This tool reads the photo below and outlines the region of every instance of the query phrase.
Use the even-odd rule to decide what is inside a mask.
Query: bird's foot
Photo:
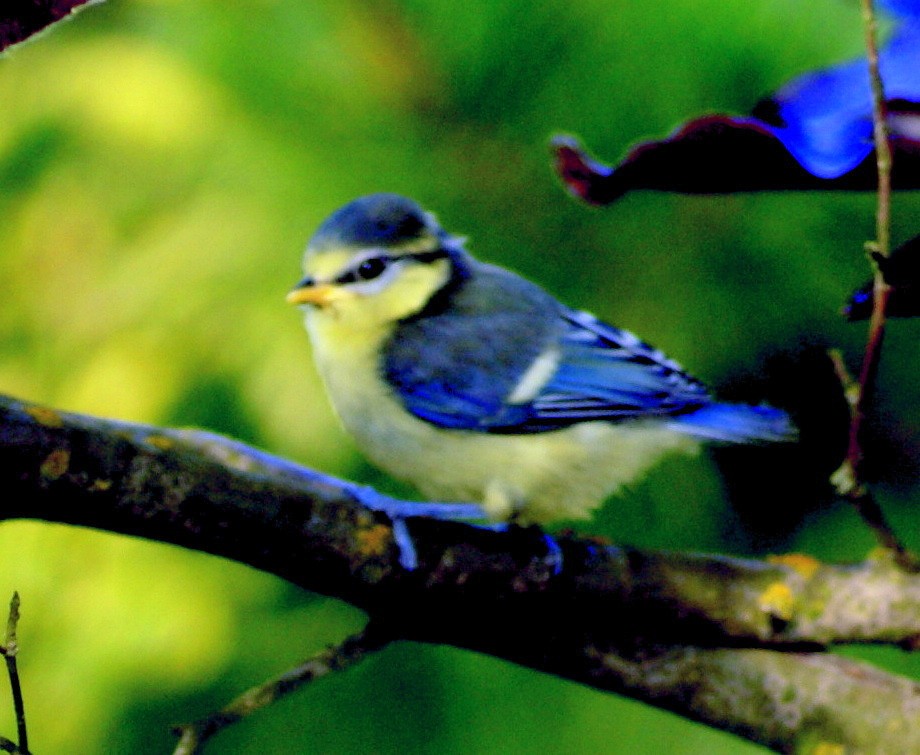
[[[384,513],[392,522],[394,541],[398,548],[400,565],[409,572],[418,567],[417,551],[406,521],[414,517],[425,517],[443,521],[465,521],[477,528],[500,532],[519,532],[528,537],[537,537],[545,549],[544,561],[554,575],[560,574],[563,567],[563,552],[556,539],[535,525],[521,525],[513,520],[507,523],[484,522],[488,517],[484,509],[478,505],[470,503],[417,502],[394,499],[366,486],[355,486],[352,491],[360,503],[370,510]]]
[[[394,540],[399,552],[399,564],[410,572],[418,567],[417,553],[406,520],[412,517],[426,517],[444,521],[480,520],[487,518],[485,511],[476,504],[466,503],[447,503],[404,501],[386,496],[369,487],[363,486],[355,486],[352,491],[360,503],[370,510],[384,513],[392,522]],[[492,524],[475,525],[492,528]]]
[[[545,549],[543,561],[550,570],[553,576],[557,576],[562,572],[564,559],[562,549],[557,540],[537,525],[522,525],[513,520],[503,527],[511,533],[515,533],[529,541],[537,540]]]

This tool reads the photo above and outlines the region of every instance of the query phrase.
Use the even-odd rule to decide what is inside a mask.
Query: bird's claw
[[[414,542],[407,526],[407,519],[415,517],[425,517],[443,521],[463,521],[488,519],[486,513],[480,506],[470,503],[447,503],[406,501],[392,498],[366,486],[356,486],[351,490],[360,503],[368,509],[384,513],[392,522],[394,541],[398,549],[400,565],[409,572],[418,568],[418,557]],[[554,576],[560,574],[563,566],[563,551],[554,537],[540,530],[539,535],[546,548],[545,562],[551,569]],[[470,525],[479,528],[503,533],[516,526],[505,523],[474,522]]]
[[[409,572],[415,570],[418,565],[418,557],[414,542],[408,528],[406,520],[413,517],[425,517],[443,521],[455,521],[485,519],[486,515],[482,508],[477,505],[469,503],[441,503],[404,501],[385,496],[372,488],[364,486],[355,486],[351,491],[361,504],[372,511],[379,511],[389,517],[392,523],[394,541],[398,549],[400,565]]]

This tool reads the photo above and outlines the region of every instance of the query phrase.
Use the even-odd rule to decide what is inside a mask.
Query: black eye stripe
[[[431,251],[400,255],[394,257],[384,254],[365,258],[356,265],[348,269],[335,278],[335,282],[342,285],[352,284],[372,280],[378,277],[394,262],[404,260],[411,260],[426,264],[448,257],[448,253],[442,249],[436,249]]]
[[[447,258],[449,255],[445,249],[439,248],[433,250],[406,255],[405,257],[427,264],[437,260]]]

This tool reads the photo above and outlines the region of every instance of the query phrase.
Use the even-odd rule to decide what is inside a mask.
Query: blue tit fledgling
[[[494,519],[540,524],[555,519],[584,519],[619,487],[637,478],[670,451],[694,451],[703,439],[728,442],[788,441],[796,434],[786,414],[777,409],[716,402],[703,385],[674,362],[629,333],[562,304],[538,286],[505,269],[477,261],[464,248],[464,239],[451,235],[413,201],[393,194],[376,194],[354,200],[323,221],[306,248],[303,279],[288,296],[288,301],[302,306],[317,366],[341,422],[371,460],[398,478],[409,481],[432,500],[477,502]]]

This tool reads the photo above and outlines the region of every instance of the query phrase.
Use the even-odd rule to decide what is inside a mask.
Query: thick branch
[[[342,598],[362,608],[393,637],[467,647],[601,688],[616,690],[788,752],[805,737],[859,748],[871,739],[872,749],[920,750],[920,685],[820,651],[833,642],[885,642],[913,648],[920,642],[920,576],[901,571],[885,558],[851,566],[824,565],[806,557],[777,558],[766,562],[699,555],[654,553],[603,547],[574,537],[561,540],[565,568],[558,575],[545,563],[542,541],[523,532],[498,533],[458,524],[416,518],[409,523],[420,558],[416,571],[401,569],[388,517],[362,505],[374,492],[330,478],[213,434],[186,430],[166,430],[61,413],[3,398],[0,402],[0,488],[9,492],[0,504],[0,518],[32,518],[101,528],[207,551],[269,571],[307,589]]]
[[[609,687],[713,725],[782,752],[872,753],[917,753],[920,742],[917,732],[920,710],[919,686],[910,680],[894,678],[871,667],[828,654],[780,653],[762,650],[740,650],[680,648],[649,661],[637,662],[610,656],[602,658],[609,675]]]

